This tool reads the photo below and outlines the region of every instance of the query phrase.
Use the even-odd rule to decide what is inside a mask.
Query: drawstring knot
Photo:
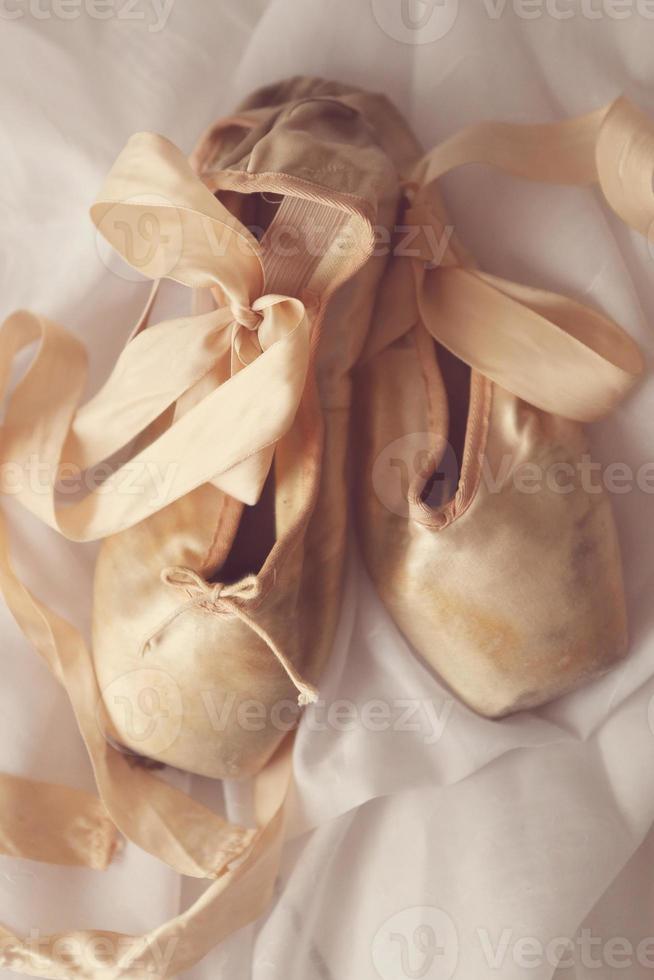
[[[224,614],[228,614],[233,611],[234,600],[239,599],[246,601],[256,599],[260,593],[260,583],[256,576],[252,575],[248,576],[240,582],[232,585],[208,582],[191,569],[181,566],[171,566],[163,569],[160,574],[161,581],[166,585],[186,591],[194,605]]]
[[[142,643],[139,655],[144,656],[154,641],[166,630],[169,625],[187,610],[199,609],[221,617],[234,616],[246,625],[265,643],[281,665],[299,693],[298,704],[304,706],[318,701],[318,691],[302,678],[291,661],[280,649],[272,638],[244,609],[244,604],[260,597],[261,589],[259,579],[253,574],[234,584],[213,583],[207,581],[190,568],[179,566],[171,566],[163,569],[160,576],[163,583],[173,588],[183,590],[187,593],[188,599],[169,614]]]

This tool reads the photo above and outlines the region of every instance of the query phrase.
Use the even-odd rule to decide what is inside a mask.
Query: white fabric
[[[654,620],[652,609],[654,531],[652,494],[637,490],[612,495],[625,557],[632,637],[631,657],[616,672],[546,709],[493,724],[447,702],[438,681],[414,658],[384,612],[352,553],[339,640],[321,695],[354,703],[358,720],[324,726],[325,707],[309,708],[296,744],[297,795],[279,898],[266,920],[241,932],[188,974],[188,980],[305,980],[524,977],[582,980],[595,976],[649,977],[654,965],[654,886],[650,870],[654,853]],[[402,28],[395,0],[225,0],[176,2],[160,32],[154,3],[117,1],[110,20],[92,18],[82,2],[79,20],[57,18],[58,4],[38,4],[53,16],[36,18],[28,2],[1,4],[0,71],[3,125],[0,129],[1,315],[23,305],[75,327],[91,348],[93,385],[105,377],[148,291],[99,250],[86,212],[118,150],[133,130],[156,129],[187,150],[205,125],[257,85],[294,73],[317,73],[383,89],[407,112],[426,148],[463,125],[487,118],[542,122],[591,110],[622,92],[654,116],[654,22],[643,15],[646,3],[460,4],[448,0],[418,34]],[[527,184],[472,167],[445,179],[446,200],[460,236],[487,272],[575,295],[597,305],[626,326],[651,358],[654,346],[654,247],[614,221],[591,192]],[[138,932],[174,914],[196,888],[131,846],[105,873],[0,861],[0,919],[23,931],[81,926]],[[4,610],[0,609],[3,684],[0,690],[0,769],[91,788],[90,771],[65,698]],[[46,604],[88,625],[93,547],[68,544],[11,508],[16,548],[27,580]],[[592,431],[598,459],[638,467],[654,457],[654,378],[650,377],[624,407]],[[576,937],[576,964],[556,969],[557,937]],[[228,787],[229,816],[239,820],[247,810],[247,789]],[[196,779],[198,795],[220,804],[221,788]],[[390,720],[366,705],[377,699],[389,704]],[[24,15],[4,23],[5,12],[19,8]],[[168,290],[166,315],[177,312]]]

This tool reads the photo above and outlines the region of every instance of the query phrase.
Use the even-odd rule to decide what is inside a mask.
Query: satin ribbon
[[[155,279],[166,275],[196,289],[211,288],[221,307],[210,313],[171,320],[134,334],[102,390],[82,408],[77,408],[86,382],[86,356],[80,341],[61,327],[25,311],[10,316],[0,330],[0,391],[4,392],[16,354],[35,340],[40,345],[27,372],[9,399],[2,431],[1,462],[23,469],[36,460],[45,489],[20,482],[14,493],[29,510],[73,540],[89,540],[128,527],[209,479],[247,503],[256,502],[270,465],[274,445],[292,423],[304,385],[309,359],[309,324],[302,303],[293,297],[263,295],[263,273],[256,241],[205,189],[176,148],[156,135],[141,134],[131,140],[114,167],[91,214],[102,233],[136,269]],[[216,880],[190,909],[147,935],[134,937],[91,931],[40,937],[36,947],[0,925],[0,963],[21,973],[58,978],[131,976],[137,967],[156,977],[177,973],[264,909],[272,893],[283,833],[283,804],[290,778],[290,748],[256,779],[257,829],[234,826],[142,767],[136,767],[105,738],[96,712],[104,713],[91,658],[78,631],[41,604],[20,581],[10,562],[6,529],[0,515],[0,588],[15,618],[67,692],[93,765],[100,800],[77,790],[0,775],[0,796],[13,810],[1,820],[0,850],[27,858],[105,867],[117,845],[115,829],[183,874]],[[63,467],[85,470],[129,443],[218,364],[226,380],[199,403],[175,417],[172,426],[129,461],[143,470],[174,464],[177,472],[169,493],[158,500],[146,478],[141,496],[121,499],[119,475],[125,466],[81,502],[60,508],[55,499],[56,480]],[[159,974],[155,952],[170,942],[174,953]],[[108,948],[99,962],[89,961],[89,950],[100,937]],[[57,951],[66,944],[65,960]]]
[[[29,425],[20,419],[21,406],[42,429],[33,439],[55,469],[62,458],[90,462],[122,438],[111,424],[112,411],[120,412],[126,441],[202,376],[207,348],[218,359],[229,355],[235,374],[218,392],[244,376],[254,379],[256,365],[278,365],[271,351],[288,353],[287,366],[307,370],[301,310],[279,297],[260,300],[255,244],[190,175],[182,155],[159,137],[139,136],[130,145],[94,216],[110,240],[128,229],[146,235],[157,230],[165,239],[161,255],[145,253],[138,262],[145,273],[212,284],[231,310],[161,325],[161,344],[151,327],[111,377],[112,386],[75,415],[84,361],[80,345],[58,327],[21,313],[19,326],[0,333],[0,382],[6,382],[14,352],[28,340],[40,338],[57,381],[54,391],[22,382],[12,400],[12,425],[2,432],[19,448],[29,445]],[[272,895],[283,838],[283,805],[291,777],[289,744],[256,780],[257,831],[234,828],[141,768],[135,769],[103,739],[92,715],[98,692],[91,660],[78,632],[39,603],[18,579],[9,561],[6,532],[0,524],[0,587],[19,623],[69,693],[94,766],[102,800],[113,821],[136,842],[186,874],[218,876],[191,908],[140,937],[90,930],[39,937],[37,948],[0,925],[0,963],[19,973],[61,979],[73,977],[118,980],[146,967],[150,976],[169,977],[189,968],[225,937],[263,913]],[[560,391],[559,409],[594,417],[623,394],[639,366],[618,327],[604,325],[565,300],[505,283],[463,267],[462,252],[454,245],[446,257],[446,268],[424,270],[423,261],[395,262],[391,277],[415,277],[415,290],[403,310],[390,302],[380,308],[382,346],[422,320],[435,337],[455,346],[460,332],[469,333],[460,349],[477,369],[495,373],[502,383],[518,384],[528,398],[543,398],[540,381],[553,382],[537,373],[525,388],[526,357],[576,358],[585,392],[578,399]],[[415,208],[430,207],[430,186],[448,168],[476,159],[524,176],[575,183],[599,183],[611,206],[632,226],[647,232],[652,215],[652,127],[637,110],[620,100],[599,113],[553,126],[521,127],[490,124],[465,131],[427,156],[416,173]],[[51,501],[42,509],[50,522],[82,537],[93,533],[117,520],[114,513],[103,514],[101,503],[71,519],[71,527]],[[218,481],[228,477],[221,468],[234,457],[242,499],[255,499],[269,458],[251,473],[233,446],[214,468]],[[205,220],[213,231],[224,228],[229,243],[243,242],[244,256],[232,265],[207,256],[202,234]],[[151,384],[140,411],[127,405],[145,363]],[[11,842],[12,852],[38,858],[46,855],[20,836]],[[483,321],[490,336],[500,328],[502,357],[490,360],[493,352],[481,330]],[[257,330],[261,354],[243,332],[256,326],[248,310],[263,314]],[[67,828],[56,824],[66,810],[58,796],[52,814],[54,839]],[[103,941],[102,963],[89,962],[89,946]],[[296,396],[295,392],[275,418],[280,432]],[[154,213],[143,195],[164,193]],[[75,398],[62,396],[63,379],[75,389]],[[602,381],[587,388],[587,374],[601,373]],[[103,418],[111,430],[103,435],[93,423]],[[140,224],[143,214],[156,214],[159,223]],[[87,795],[79,803],[82,813],[94,809]],[[254,454],[266,452],[259,439],[251,438]],[[266,370],[266,396],[277,390]],[[184,339],[179,365],[169,360]],[[5,778],[0,784],[5,800],[12,790]],[[110,214],[117,205],[119,222],[111,227]],[[21,799],[32,790],[12,787]],[[241,281],[250,283],[253,292],[242,293]],[[165,237],[181,226],[182,238]],[[101,855],[114,845],[105,838]],[[597,322],[599,341],[589,336]],[[171,951],[162,964],[154,957]],[[78,847],[68,858],[80,860]],[[66,947],[65,962],[56,950]],[[39,411],[55,417],[47,423]],[[475,302],[464,298],[473,289]]]
[[[225,305],[210,313],[163,322],[137,335],[126,347],[104,388],[81,409],[77,408],[86,383],[86,355],[79,341],[62,327],[27,312],[11,315],[0,330],[0,384],[5,383],[17,352],[37,340],[40,345],[27,372],[8,401],[0,454],[0,463],[25,476],[13,493],[28,510],[72,540],[85,541],[102,538],[135,524],[204,483],[211,482],[246,504],[256,503],[269,469],[274,446],[293,422],[305,384],[309,361],[310,325],[303,303],[295,297],[262,294],[263,275],[257,242],[196,178],[182,154],[170,142],[151,134],[137,134],[119,157],[91,214],[103,236],[140,272],[155,279],[165,276],[195,289],[211,289]],[[129,444],[227,354],[230,360],[228,379],[174,420],[173,424],[79,501],[62,507],[55,498],[59,473],[82,473]],[[139,493],[120,492],[128,478]],[[38,466],[39,483],[27,476]],[[162,474],[166,475],[166,494],[161,496]]]
[[[33,860],[64,865],[78,865],[104,871],[112,859],[119,842],[115,827],[99,799],[84,791],[5,774],[0,777],[0,853],[21,858],[28,856]]]
[[[543,411],[582,422],[592,422],[610,413],[632,388],[642,374],[644,363],[640,349],[622,328],[602,314],[561,295],[516,284],[478,271],[456,243],[449,244],[440,263],[433,266],[433,235],[445,235],[445,222],[435,195],[437,180],[453,168],[475,162],[494,166],[517,177],[582,185],[597,183],[614,211],[635,229],[654,235],[654,196],[651,179],[654,150],[654,125],[624,98],[586,116],[561,123],[529,126],[488,122],[459,132],[426,155],[414,170],[408,190],[411,202],[403,220],[420,231],[418,254],[410,260],[414,299],[399,311],[390,303],[380,303],[381,324],[367,352],[367,359],[419,323],[440,343],[473,369]],[[406,268],[394,268],[388,291],[406,295]],[[433,231],[428,240],[425,229]]]
[[[13,489],[3,486],[45,522],[76,541],[97,538],[126,528],[210,479],[247,503],[255,503],[265,480],[275,443],[291,426],[304,386],[309,358],[309,323],[302,302],[292,297],[264,295],[262,266],[256,241],[207,190],[172,143],[147,133],[131,139],[113,168],[91,213],[103,235],[141,272],[154,278],[166,275],[195,289],[211,288],[222,307],[209,313],[163,322],[133,336],[101,391],[79,410],[78,405],[86,383],[86,355],[80,342],[62,327],[26,311],[11,315],[0,329],[0,389],[4,394],[16,354],[36,340],[39,346],[28,370],[9,398],[1,434],[1,462],[26,475]],[[3,823],[0,850],[30,858],[105,866],[116,845],[115,828],[183,874],[207,878],[222,877],[233,860],[242,857],[257,843],[256,831],[232,825],[144,769],[135,767],[104,738],[97,716],[102,704],[91,659],[79,633],[41,604],[18,579],[10,562],[5,525],[0,522],[0,587],[13,614],[68,693],[92,762],[101,801],[75,790],[0,776],[0,796],[13,802],[14,814]],[[62,468],[81,472],[126,446],[218,364],[223,366],[228,379],[202,401],[174,419],[173,425],[79,503],[62,507],[56,500],[56,483]],[[27,821],[15,823],[22,806],[36,799],[47,805],[49,844],[41,843]],[[120,481],[128,466],[145,475],[141,494],[120,494]],[[167,465],[175,468],[167,496],[160,495],[151,476]],[[27,478],[31,466],[37,465],[41,487]]]

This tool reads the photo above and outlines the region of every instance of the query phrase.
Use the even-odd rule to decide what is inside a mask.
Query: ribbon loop
[[[27,478],[9,491],[43,521],[73,540],[94,540],[130,527],[205,482],[228,483],[230,495],[254,504],[267,475],[275,444],[292,425],[304,388],[309,362],[310,324],[302,303],[293,297],[265,296],[263,269],[257,241],[207,190],[175,147],[159,137],[141,133],[121,153],[91,214],[99,229],[125,260],[151,279],[166,276],[191,287],[208,288],[225,303],[223,308],[160,323],[132,337],[105,386],[82,409],[78,408],[86,383],[86,355],[80,342],[65,329],[29,312],[14,313],[0,328],[0,396],[4,395],[15,359],[26,346],[37,341],[37,350],[26,372],[9,397],[0,434],[0,462],[28,475],[30,465],[38,464],[39,483]],[[62,800],[83,815],[94,806],[130,839],[185,875],[226,880],[232,860],[246,857],[260,839],[258,833],[229,823],[143,769],[132,766],[107,740],[96,716],[103,702],[91,658],[78,633],[39,603],[20,582],[10,563],[6,531],[0,513],[0,587],[14,615],[68,693],[94,768],[101,804],[62,792]],[[80,472],[109,457],[144,432],[154,420],[215,368],[221,383],[191,407],[174,415],[172,423],[84,498],[61,507],[55,492],[63,466]],[[241,607],[255,598],[258,583],[246,580],[238,587],[212,585],[208,595],[189,577],[192,601],[220,614],[240,616],[267,643],[296,683],[293,665]],[[237,333],[258,341],[247,364],[230,373]],[[71,837],[68,857],[91,863],[100,859]],[[314,689],[297,679],[301,696],[310,700]],[[22,845],[28,856],[41,856],[46,852]],[[160,477],[165,473],[171,477],[162,495]],[[130,482],[131,493],[121,490],[123,478]],[[65,857],[63,842],[52,842]]]
[[[522,286],[463,267],[444,267],[426,271],[417,295],[421,320],[431,335],[466,364],[523,400],[546,412],[582,422],[592,422],[608,414],[626,395],[644,368],[642,354],[634,341],[611,320],[581,304],[553,293]]]
[[[291,296],[262,296],[264,279],[258,243],[206,188],[176,147],[154,134],[137,134],[119,156],[91,213],[100,231],[131,265],[150,277],[165,276],[197,288],[215,287],[226,308],[161,323],[138,334],[129,342],[105,386],[85,407],[77,408],[86,382],[84,357],[78,342],[64,329],[25,312],[9,318],[0,331],[0,376],[7,377],[17,350],[39,337],[40,345],[29,370],[9,400],[2,440],[2,461],[26,469],[36,461],[46,483],[24,480],[14,493],[28,510],[72,540],[95,540],[126,529],[209,481],[248,505],[257,502],[272,461],[272,448],[292,425],[304,390],[309,363],[310,325],[303,303]],[[138,437],[163,412],[219,362],[222,382],[186,411],[176,412],[172,424],[82,499],[61,507],[55,495],[61,469],[80,475]],[[140,492],[121,493],[126,480]],[[170,475],[161,494],[161,474]]]
[[[411,202],[405,218],[418,229],[418,250],[412,258],[416,306],[408,317],[393,324],[382,303],[378,350],[419,321],[435,339],[472,368],[539,409],[582,422],[598,420],[615,408],[637,381],[645,367],[641,351],[625,331],[607,317],[566,297],[512,283],[478,272],[462,250],[446,243],[434,264],[433,245],[424,232],[442,233],[443,227],[435,191],[436,181],[453,168],[473,162],[489,164],[523,178],[581,185],[598,183],[608,203],[626,222],[645,234],[654,235],[654,192],[651,185],[654,162],[654,125],[623,98],[605,108],[580,118],[552,124],[530,126],[487,122],[461,131],[438,146],[417,165],[411,179]]]

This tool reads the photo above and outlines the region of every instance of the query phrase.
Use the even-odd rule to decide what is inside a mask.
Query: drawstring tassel
[[[180,605],[169,614],[141,644],[140,656],[144,656],[154,642],[178,616],[191,609],[201,609],[219,616],[234,615],[246,625],[265,643],[276,658],[298,691],[298,704],[302,707],[318,701],[318,690],[303,679],[292,662],[281,650],[269,634],[244,610],[243,603],[259,597],[260,585],[258,578],[252,574],[235,584],[209,583],[191,569],[181,566],[169,566],[161,571],[161,581],[174,588],[183,589],[189,597],[188,601]]]

